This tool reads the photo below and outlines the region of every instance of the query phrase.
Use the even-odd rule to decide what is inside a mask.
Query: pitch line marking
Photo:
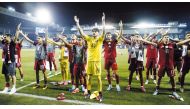
[[[12,95],[21,96],[34,98],[47,100],[54,101],[58,101],[63,102],[76,104],[87,105],[106,105],[108,104],[98,103],[87,102],[76,100],[71,100],[67,99],[63,100],[57,100],[56,98],[44,96],[35,95],[22,93],[15,93]],[[8,95],[8,93],[2,93],[4,94]],[[3,92],[0,92],[1,93]]]
[[[24,88],[32,85],[36,83],[37,82],[31,82],[31,83],[23,86],[16,89],[18,91]],[[46,78],[52,78],[50,77],[56,76],[62,72],[58,72],[60,73],[57,73],[57,75],[51,75]],[[45,79],[41,79],[40,81],[44,80]]]
[[[22,96],[36,98],[47,100],[56,101],[64,102],[77,104],[88,105],[105,105],[107,104],[99,103],[85,102],[77,100],[71,100],[67,99],[63,100],[57,100],[57,99],[52,97],[42,96],[35,95],[22,93],[15,93],[12,95]],[[17,91],[18,91],[22,89],[32,85],[36,83],[37,82],[31,82],[31,83],[18,88],[17,87]],[[50,77],[56,76],[62,72],[60,72],[56,75],[51,75],[46,78],[52,78]],[[45,79],[41,79],[40,81],[44,80]],[[7,94],[9,93],[5,93],[3,94]],[[0,93],[2,93],[1,90]]]

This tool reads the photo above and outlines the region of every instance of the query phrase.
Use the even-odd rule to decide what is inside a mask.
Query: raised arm
[[[158,29],[156,33],[151,33],[145,38],[143,39],[147,40],[152,41],[159,33],[160,35],[162,30],[163,32],[163,28],[159,29]]]
[[[73,46],[70,44],[63,38],[59,35],[58,36],[63,42],[66,46],[71,47]]]
[[[79,19],[77,16],[74,16],[74,19],[76,23],[77,29],[78,27],[79,32],[81,35],[83,37],[87,36],[83,31],[81,27],[80,28]]]
[[[122,35],[121,39],[124,41],[126,42],[124,43],[130,44],[131,42],[132,41],[128,39],[123,37]]]
[[[117,40],[118,40],[122,37],[123,33],[123,24],[121,20],[119,23],[120,30],[118,35],[117,36]]]
[[[177,42],[176,43],[180,42],[180,40],[177,40],[170,37],[169,39],[173,42]]]
[[[62,44],[56,42],[48,38],[47,39],[47,43],[49,43],[55,45],[61,46]]]
[[[24,34],[22,33],[24,32],[20,31],[19,32],[29,43],[34,44],[34,43],[35,42],[30,39]]]
[[[22,43],[24,39],[24,36],[19,42],[22,46]]]
[[[105,14],[103,12],[102,21],[102,34],[101,35],[103,38],[104,40],[105,34]]]
[[[14,39],[15,44],[19,36],[19,33],[21,24],[20,22],[16,29],[16,33]]]
[[[178,45],[182,45],[188,42],[190,42],[190,39],[186,39],[182,41],[181,41],[175,44]]]
[[[140,37],[136,39],[139,40],[145,43],[151,44],[152,45],[157,46],[157,44],[153,42],[148,41]]]

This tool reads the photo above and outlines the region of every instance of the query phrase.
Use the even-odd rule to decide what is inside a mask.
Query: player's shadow
[[[186,85],[190,86],[190,83],[184,83],[184,85]]]
[[[54,84],[53,82],[53,85],[50,81],[49,86],[50,86],[49,89],[55,90],[68,91],[69,91],[69,87],[70,88],[68,84],[67,86],[56,84],[58,83]]]
[[[49,87],[49,89],[55,90],[68,91],[69,91],[69,87],[65,86],[62,86],[59,85],[55,86]]]

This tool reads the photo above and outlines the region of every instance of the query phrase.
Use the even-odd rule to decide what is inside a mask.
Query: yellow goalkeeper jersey
[[[101,36],[94,38],[96,37],[85,36],[84,37],[87,42],[88,47],[87,54],[87,61],[101,61],[101,56],[102,46],[104,38],[105,37]]]

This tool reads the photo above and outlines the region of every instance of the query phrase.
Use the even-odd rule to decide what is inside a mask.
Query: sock
[[[13,88],[16,88],[16,85],[13,85]]]

